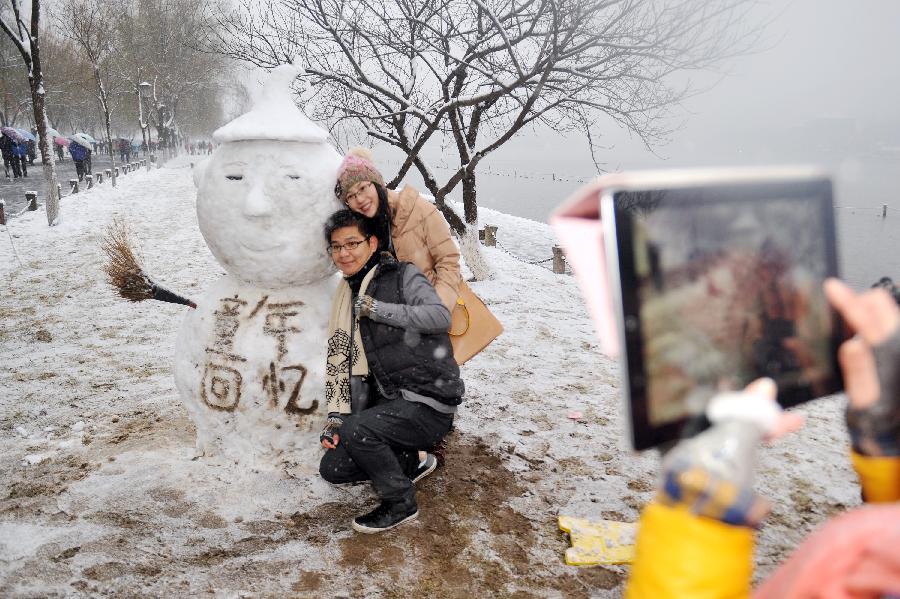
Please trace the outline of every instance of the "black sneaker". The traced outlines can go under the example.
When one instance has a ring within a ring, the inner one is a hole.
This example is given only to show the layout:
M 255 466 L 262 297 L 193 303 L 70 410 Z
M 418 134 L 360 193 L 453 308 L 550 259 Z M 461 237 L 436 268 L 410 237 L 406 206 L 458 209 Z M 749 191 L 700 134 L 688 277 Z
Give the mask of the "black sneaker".
M 435 456 L 430 453 L 426 453 L 424 464 L 418 466 L 411 476 L 411 481 L 415 483 L 424 478 L 435 470 L 438 464 L 438 461 Z
M 417 503 L 413 500 L 409 501 L 392 502 L 383 501 L 378 507 L 369 513 L 355 518 L 352 523 L 353 529 L 363 533 L 375 533 L 385 531 L 395 527 L 405 522 L 414 520 L 418 514 Z

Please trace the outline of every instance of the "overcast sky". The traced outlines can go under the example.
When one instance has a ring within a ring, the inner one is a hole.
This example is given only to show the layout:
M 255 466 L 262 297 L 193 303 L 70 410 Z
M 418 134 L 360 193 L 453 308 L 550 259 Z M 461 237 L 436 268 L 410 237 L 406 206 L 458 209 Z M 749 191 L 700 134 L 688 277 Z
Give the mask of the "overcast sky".
M 686 119 L 683 129 L 675 133 L 671 143 L 656 150 L 663 158 L 656 158 L 622 132 L 610 128 L 603 141 L 616 147 L 602 154 L 609 169 L 667 165 L 750 162 L 802 157 L 803 151 L 783 147 L 785 138 L 802 138 L 808 126 L 826 136 L 817 119 L 850 119 L 854 128 L 875 143 L 890 143 L 900 146 L 900 109 L 900 0 L 797 0 L 762 5 L 760 15 L 770 14 L 775 17 L 766 34 L 766 50 L 731 61 L 726 74 L 714 88 L 688 101 L 680 117 Z M 541 134 L 512 144 L 494 159 L 498 163 L 558 161 L 573 173 L 591 170 L 591 163 L 581 150 L 582 146 L 552 135 Z M 710 75 L 696 74 L 691 76 L 706 85 L 714 80 Z

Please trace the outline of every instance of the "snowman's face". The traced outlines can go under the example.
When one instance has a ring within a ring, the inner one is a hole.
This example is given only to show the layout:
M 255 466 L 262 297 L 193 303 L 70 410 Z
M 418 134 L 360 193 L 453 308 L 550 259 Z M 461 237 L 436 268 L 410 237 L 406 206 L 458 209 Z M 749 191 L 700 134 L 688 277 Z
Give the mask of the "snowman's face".
M 340 207 L 333 193 L 337 170 L 342 157 L 328 144 L 258 140 L 227 143 L 218 148 L 208 164 L 195 176 L 198 187 L 197 210 L 200 229 L 211 251 L 229 273 L 248 283 L 271 288 L 308 284 L 333 272 L 332 263 L 325 250 L 323 227 L 328 217 Z

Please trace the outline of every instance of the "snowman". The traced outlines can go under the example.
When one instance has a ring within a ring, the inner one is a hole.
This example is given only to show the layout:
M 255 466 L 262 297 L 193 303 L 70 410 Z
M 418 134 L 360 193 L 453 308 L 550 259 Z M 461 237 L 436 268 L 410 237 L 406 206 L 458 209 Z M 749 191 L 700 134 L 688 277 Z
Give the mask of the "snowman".
M 287 462 L 314 468 L 319 458 L 317 430 L 324 418 L 326 332 L 331 300 L 336 283 L 332 263 L 325 250 L 323 227 L 328 216 L 340 207 L 333 192 L 341 157 L 327 141 L 327 133 L 312 122 L 298 109 L 290 97 L 290 84 L 301 71 L 295 65 L 282 65 L 270 73 L 261 97 L 252 110 L 217 130 L 212 137 L 220 145 L 208 160 L 195 168 L 194 180 L 198 190 L 196 206 L 200 230 L 213 255 L 228 273 L 216 281 L 184 320 L 176 344 L 175 382 L 197 431 L 197 450 L 204 455 L 220 455 L 251 466 L 276 466 Z

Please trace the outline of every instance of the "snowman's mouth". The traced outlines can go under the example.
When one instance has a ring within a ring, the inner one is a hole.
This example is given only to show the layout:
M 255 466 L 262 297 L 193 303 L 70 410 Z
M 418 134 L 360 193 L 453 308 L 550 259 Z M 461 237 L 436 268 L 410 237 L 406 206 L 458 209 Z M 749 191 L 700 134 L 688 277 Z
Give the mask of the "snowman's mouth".
M 243 248 L 255 253 L 270 252 L 280 249 L 285 244 L 281 243 L 275 243 L 267 242 L 263 240 L 252 242 L 247 242 L 241 241 L 240 244 Z

